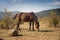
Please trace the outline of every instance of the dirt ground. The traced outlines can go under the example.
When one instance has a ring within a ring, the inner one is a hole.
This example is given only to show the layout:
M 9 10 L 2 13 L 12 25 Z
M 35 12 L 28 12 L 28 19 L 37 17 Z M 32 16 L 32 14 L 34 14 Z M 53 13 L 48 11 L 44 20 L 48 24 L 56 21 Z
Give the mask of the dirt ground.
M 1 28 L 0 33 L 0 38 L 4 39 L 5 40 L 60 40 L 60 28 L 46 28 L 45 26 L 45 29 L 43 25 L 43 28 L 41 25 L 40 30 L 38 33 L 35 28 L 35 31 L 30 31 L 28 30 L 29 26 L 28 23 L 24 23 L 26 24 L 21 24 L 20 27 L 21 27 L 21 31 L 19 31 L 20 35 L 23 35 L 21 36 L 11 36 L 11 33 L 16 29 L 6 30 L 3 29 L 3 31 Z

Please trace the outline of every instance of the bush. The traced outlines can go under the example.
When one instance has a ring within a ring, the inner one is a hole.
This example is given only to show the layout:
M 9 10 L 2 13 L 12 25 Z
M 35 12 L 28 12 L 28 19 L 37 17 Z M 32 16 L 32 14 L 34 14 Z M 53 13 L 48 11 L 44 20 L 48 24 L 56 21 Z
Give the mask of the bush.
M 8 29 L 13 28 L 16 24 L 16 22 L 12 19 L 4 19 L 6 18 L 2 19 L 0 23 L 0 27 L 4 29 Z
M 0 22 L 0 27 L 5 29 L 9 29 L 15 26 L 16 22 L 16 21 L 11 18 L 11 15 L 13 15 L 9 12 L 8 12 L 5 10 L 2 20 Z
M 55 12 L 51 11 L 50 18 L 50 24 L 53 24 L 54 26 L 55 28 L 58 23 L 59 23 L 58 18 Z

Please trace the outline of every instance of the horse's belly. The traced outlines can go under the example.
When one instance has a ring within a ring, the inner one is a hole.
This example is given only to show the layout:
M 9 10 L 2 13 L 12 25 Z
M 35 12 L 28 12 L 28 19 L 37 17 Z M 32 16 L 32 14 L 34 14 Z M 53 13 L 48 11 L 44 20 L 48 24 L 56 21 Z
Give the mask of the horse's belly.
M 28 16 L 23 16 L 21 17 L 22 21 L 26 22 L 30 21 L 30 17 Z

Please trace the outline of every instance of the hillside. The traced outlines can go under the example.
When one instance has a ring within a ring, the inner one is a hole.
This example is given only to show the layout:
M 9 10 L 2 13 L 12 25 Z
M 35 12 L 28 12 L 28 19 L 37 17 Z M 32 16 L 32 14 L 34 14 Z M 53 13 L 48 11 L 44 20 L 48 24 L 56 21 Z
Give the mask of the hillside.
M 2 12 L 0 12 L 0 20 L 2 18 L 4 13 Z
M 38 12 L 34 13 L 38 16 L 36 17 L 42 17 L 49 16 L 51 11 L 53 11 L 57 13 L 57 15 L 59 15 L 60 17 L 60 8 L 56 9 L 45 10 Z M 3 11 L 0 11 L 0 19 L 3 17 L 4 13 Z M 14 15 L 20 11 L 12 11 L 11 14 Z
M 51 12 L 52 11 L 56 12 L 56 14 L 60 16 L 60 8 L 59 8 L 57 9 L 56 9 L 44 10 L 36 13 L 37 17 L 42 17 L 49 16 Z
M 4 18 L 3 17 L 4 13 L 3 11 L 0 11 L 0 19 Z M 9 12 L 12 14 L 12 16 L 16 14 L 17 13 L 19 12 L 17 11 L 16 11 Z

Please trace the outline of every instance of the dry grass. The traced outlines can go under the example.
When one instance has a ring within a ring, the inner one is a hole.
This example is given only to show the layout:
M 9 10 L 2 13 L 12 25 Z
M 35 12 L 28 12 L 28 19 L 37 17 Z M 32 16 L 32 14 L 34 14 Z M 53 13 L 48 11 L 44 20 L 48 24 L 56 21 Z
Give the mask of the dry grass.
M 0 32 L 0 38 L 3 38 L 5 40 L 60 40 L 60 28 L 55 28 L 46 26 L 48 25 L 48 22 L 44 23 L 41 21 L 40 22 L 40 31 L 39 32 L 35 31 L 30 31 L 28 30 L 29 26 L 28 23 L 25 23 L 20 25 L 21 29 L 22 30 L 18 32 L 23 35 L 21 36 L 17 36 L 13 37 L 15 36 L 10 36 L 10 34 L 15 30 L 13 29 L 9 30 L 5 30 L 1 29 Z M 46 23 L 47 23 L 47 24 L 46 25 Z M 36 31 L 36 28 L 35 29 Z

